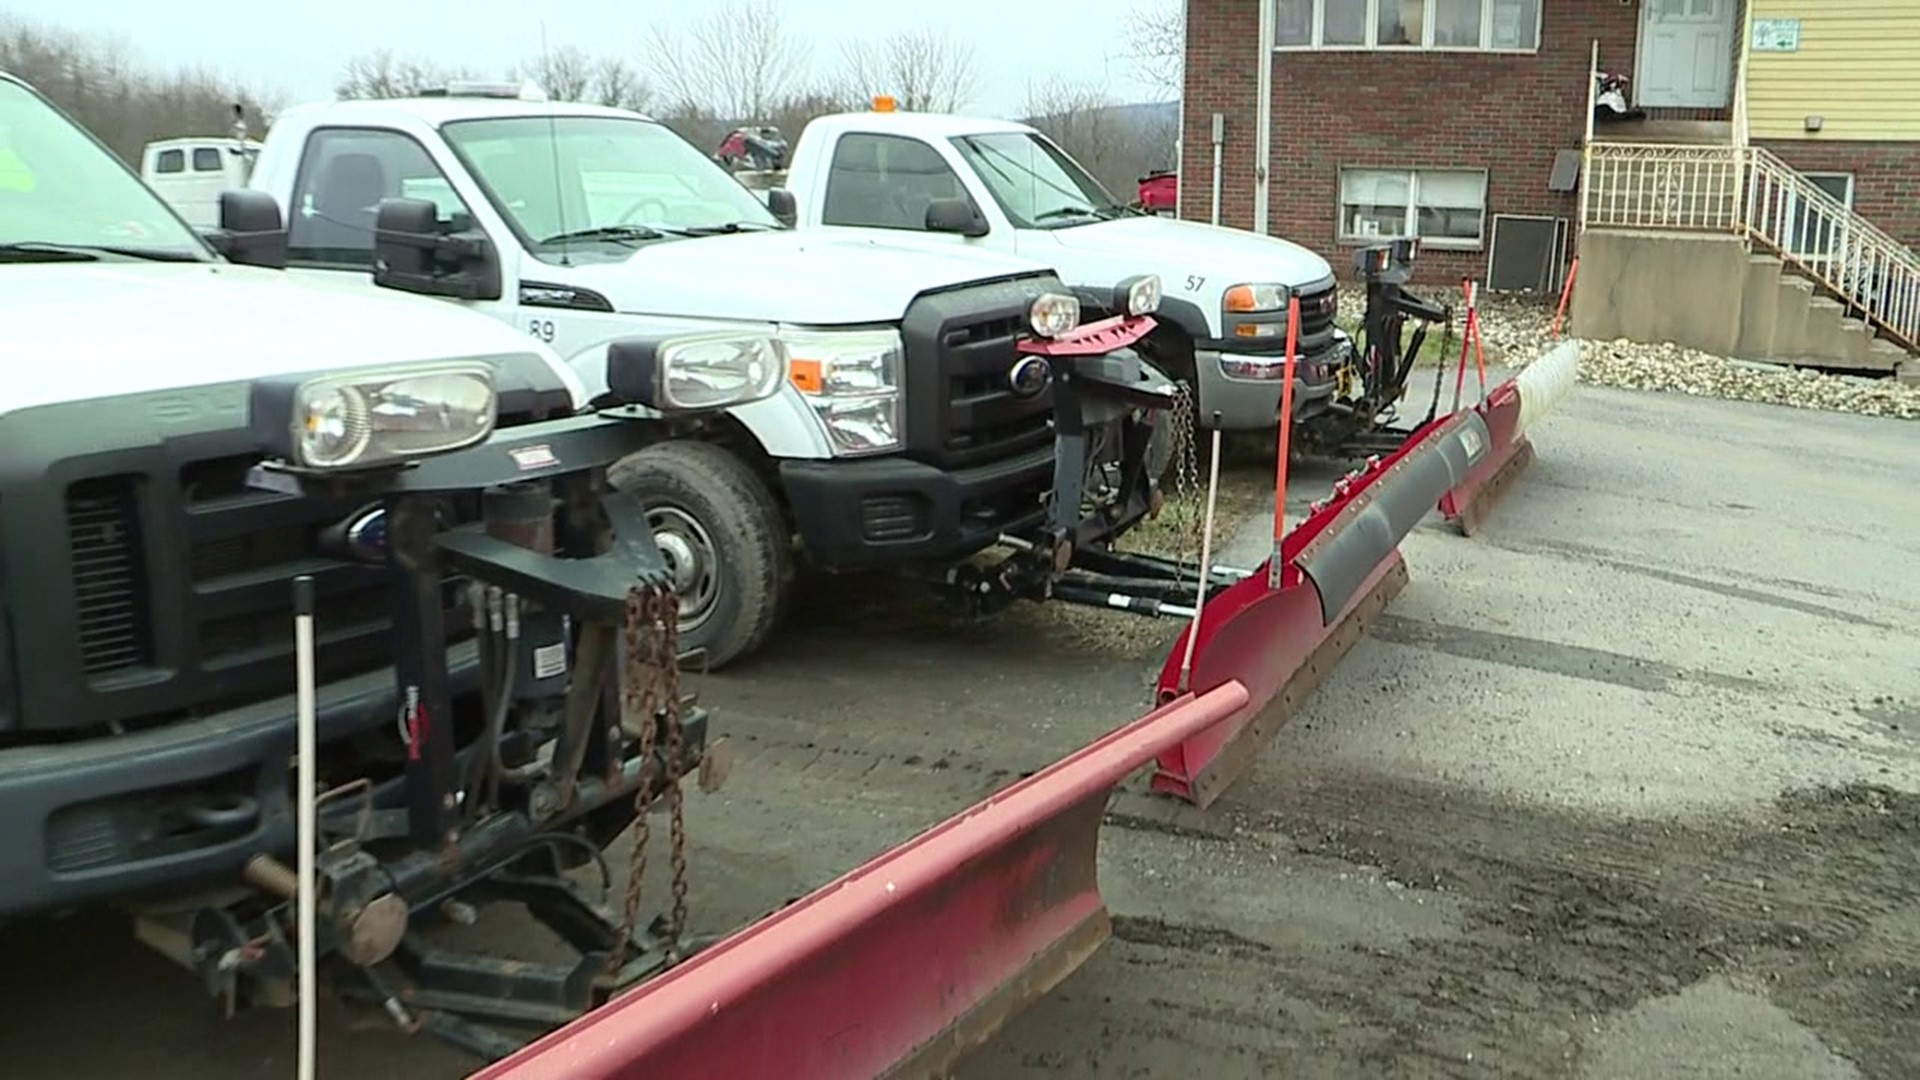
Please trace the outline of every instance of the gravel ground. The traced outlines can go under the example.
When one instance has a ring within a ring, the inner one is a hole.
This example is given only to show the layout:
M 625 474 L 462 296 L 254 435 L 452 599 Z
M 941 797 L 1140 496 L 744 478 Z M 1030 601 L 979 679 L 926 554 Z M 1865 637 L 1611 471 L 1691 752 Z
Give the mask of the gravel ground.
M 1101 836 L 1102 885 L 1116 932 L 1100 953 L 965 1062 L 961 1080 L 1188 1078 L 1647 1080 L 1657 1077 L 1912 1080 L 1920 1068 L 1920 676 L 1910 649 L 1920 630 L 1920 461 L 1887 451 L 1913 429 L 1889 420 L 1583 385 L 1534 433 L 1540 456 L 1475 539 L 1460 539 L 1431 517 L 1403 544 L 1413 581 L 1245 776 L 1206 814 L 1143 795 L 1137 778 L 1117 797 Z M 737 927 L 1142 712 L 1173 626 L 1035 606 L 982 622 L 951 620 L 887 582 L 813 585 L 793 625 L 753 664 L 697 683 L 740 753 L 726 788 L 689 799 L 691 916 L 701 932 Z M 14 1079 L 248 1080 L 292 1072 L 293 1018 L 274 1011 L 223 1019 L 190 978 L 134 944 L 119 920 L 89 916 L 0 932 L 0 1074 Z M 322 1077 L 453 1080 L 472 1059 L 329 1000 L 320 1051 Z M 1249 459 L 1227 474 L 1241 566 L 1264 547 L 1271 466 Z M 1331 471 L 1302 466 L 1287 497 L 1296 509 L 1324 492 Z M 521 951 L 514 925 L 481 924 L 502 950 Z
M 1920 419 L 1920 385 L 1900 383 L 1893 379 L 1828 374 L 1767 363 L 1723 358 L 1676 346 L 1618 341 L 1583 341 L 1580 381 L 1594 385 L 1904 419 Z M 1528 297 L 1481 296 L 1480 321 L 1488 362 L 1520 366 L 1552 345 L 1553 305 Z M 1464 304 L 1460 288 L 1418 289 L 1421 295 L 1455 306 L 1456 335 L 1464 330 Z M 1358 321 L 1365 303 L 1358 288 L 1341 291 L 1342 317 Z

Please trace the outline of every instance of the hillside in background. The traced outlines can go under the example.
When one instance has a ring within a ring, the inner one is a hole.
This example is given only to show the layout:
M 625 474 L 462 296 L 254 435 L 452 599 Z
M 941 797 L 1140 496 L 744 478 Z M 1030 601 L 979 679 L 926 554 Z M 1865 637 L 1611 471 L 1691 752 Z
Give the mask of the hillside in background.
M 1177 168 L 1180 115 L 1179 101 L 1126 104 L 1043 100 L 1034 103 L 1040 107 L 1024 121 L 1052 137 L 1122 201 L 1133 200 L 1138 180 L 1152 170 Z

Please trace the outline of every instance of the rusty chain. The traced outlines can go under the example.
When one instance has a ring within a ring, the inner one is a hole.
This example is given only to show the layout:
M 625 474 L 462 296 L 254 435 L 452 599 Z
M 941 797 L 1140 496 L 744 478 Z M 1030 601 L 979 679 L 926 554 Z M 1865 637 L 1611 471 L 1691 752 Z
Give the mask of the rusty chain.
M 1181 561 L 1197 564 L 1202 552 L 1204 524 L 1204 491 L 1200 479 L 1196 404 L 1193 390 L 1187 380 L 1177 380 L 1174 405 L 1170 412 L 1170 435 L 1173 441 L 1173 491 L 1166 504 L 1183 516 L 1184 527 L 1176 530 L 1177 547 L 1174 556 Z
M 625 616 L 626 661 L 621 682 L 622 713 L 639 725 L 639 753 L 642 763 L 652 760 L 656 745 L 657 718 L 664 716 L 667 722 L 666 772 L 663 779 L 671 813 L 670 849 L 673 903 L 670 942 L 677 944 L 686 924 L 687 896 L 683 794 L 680 782 L 684 751 L 683 700 L 679 684 L 678 643 L 678 599 L 670 588 L 638 582 L 628 591 Z M 606 974 L 613 975 L 624 964 L 638 919 L 651 834 L 649 789 L 644 785 L 635 797 L 636 817 L 633 850 L 624 901 L 620 936 L 609 955 Z

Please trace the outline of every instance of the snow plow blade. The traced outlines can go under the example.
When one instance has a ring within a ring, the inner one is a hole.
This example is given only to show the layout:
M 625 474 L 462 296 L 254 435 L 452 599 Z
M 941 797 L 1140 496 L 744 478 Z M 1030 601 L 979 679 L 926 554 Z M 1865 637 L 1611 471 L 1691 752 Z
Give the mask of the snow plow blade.
M 1157 689 L 1161 701 L 1234 683 L 1245 686 L 1250 700 L 1225 721 L 1160 754 L 1152 789 L 1206 808 L 1233 782 L 1359 637 L 1367 623 L 1399 593 L 1409 578 L 1398 545 L 1444 493 L 1457 489 L 1491 454 L 1487 423 L 1475 410 L 1463 410 L 1420 427 L 1392 456 L 1338 482 L 1333 496 L 1282 539 L 1280 587 L 1270 587 L 1269 563 L 1210 599 L 1200 612 L 1190 675 L 1182 688 L 1181 670 L 1192 623 L 1180 636 L 1163 667 Z
M 981 802 L 695 955 L 691 959 L 478 1073 L 477 1080 L 615 1080 L 774 1077 L 792 1080 L 939 1076 L 1023 1007 L 1064 980 L 1110 936 L 1110 922 L 1097 881 L 1098 832 L 1112 788 L 1167 746 L 1191 737 L 1246 707 L 1247 689 L 1228 679 L 1200 695 L 1184 695 Z
M 1473 410 L 1485 421 L 1492 451 L 1484 456 L 1458 485 L 1444 494 L 1437 505 L 1442 515 L 1464 536 L 1474 536 L 1503 493 L 1531 464 L 1535 450 L 1525 434 L 1531 424 L 1556 408 L 1576 382 L 1579 358 L 1579 342 L 1565 339 L 1493 391 Z

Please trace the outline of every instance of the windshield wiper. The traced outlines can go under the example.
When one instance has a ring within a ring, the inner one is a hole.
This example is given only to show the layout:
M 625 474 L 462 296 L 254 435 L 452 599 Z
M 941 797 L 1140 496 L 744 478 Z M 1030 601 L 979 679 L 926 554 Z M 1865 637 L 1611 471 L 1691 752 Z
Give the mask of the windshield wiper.
M 192 262 L 203 261 L 194 253 L 160 249 L 107 245 L 64 244 L 40 241 L 0 242 L 0 261 L 17 262 L 55 262 L 98 261 L 103 254 L 152 261 L 177 262 Z
M 556 234 L 540 241 L 541 246 L 577 240 L 609 240 L 613 241 L 663 239 L 668 234 L 646 226 L 630 224 L 600 226 Z
M 21 262 L 97 261 L 100 257 L 97 252 L 71 246 L 29 241 L 0 243 L 0 261 Z
M 677 231 L 687 235 L 702 236 L 728 234 L 756 231 L 778 231 L 783 227 L 759 222 L 737 221 L 720 225 L 688 227 Z
M 1079 216 L 1099 218 L 1107 217 L 1099 211 L 1090 207 L 1072 206 L 1064 206 L 1036 214 L 1034 219 L 1037 221 L 1066 216 Z

